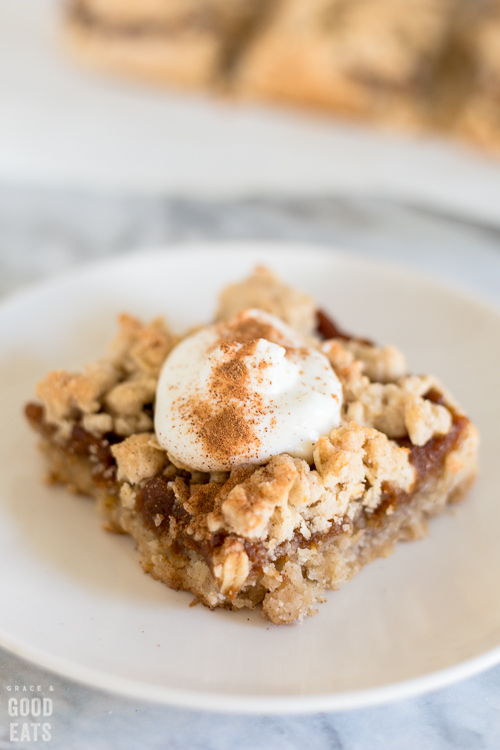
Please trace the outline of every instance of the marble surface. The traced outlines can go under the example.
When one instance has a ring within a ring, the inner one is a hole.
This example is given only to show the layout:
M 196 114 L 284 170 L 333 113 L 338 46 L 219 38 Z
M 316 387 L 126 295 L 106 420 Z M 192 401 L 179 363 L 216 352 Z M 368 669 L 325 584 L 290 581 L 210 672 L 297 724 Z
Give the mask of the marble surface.
M 445 279 L 500 304 L 500 231 L 380 200 L 332 198 L 206 202 L 143 196 L 139 197 L 62 192 L 0 186 L 0 297 L 30 282 L 106 255 L 130 252 L 141 247 L 204 239 L 263 238 L 310 240 L 396 261 Z M 385 706 L 348 712 L 301 717 L 246 717 L 201 713 L 142 703 L 82 686 L 36 667 L 0 649 L 0 748 L 27 748 L 42 745 L 59 750 L 164 750 L 226 750 L 233 749 L 294 750 L 306 746 L 312 750 L 497 750 L 500 746 L 500 666 L 439 692 Z M 50 741 L 10 741 L 7 702 L 15 686 L 41 686 L 42 695 L 53 698 Z

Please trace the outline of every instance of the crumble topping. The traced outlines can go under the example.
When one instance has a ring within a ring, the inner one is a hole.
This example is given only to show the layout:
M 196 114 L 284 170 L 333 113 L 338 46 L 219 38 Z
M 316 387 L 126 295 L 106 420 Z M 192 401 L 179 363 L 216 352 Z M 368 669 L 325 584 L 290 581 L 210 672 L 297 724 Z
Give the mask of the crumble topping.
M 362 504 L 370 509 L 374 509 L 379 503 L 382 493 L 382 485 L 385 481 L 409 493 L 416 477 L 415 470 L 409 461 L 409 450 L 392 442 L 381 432 L 352 422 L 332 432 L 330 438 L 324 437 L 319 440 L 314 455 L 315 463 L 324 486 L 333 491 L 335 499 L 335 515 L 342 516 L 348 512 L 348 507 L 351 500 L 362 497 Z
M 292 328 L 302 335 L 309 336 L 314 333 L 316 317 L 316 305 L 310 297 L 285 285 L 270 271 L 266 267 L 258 266 L 250 277 L 243 282 L 228 286 L 220 295 L 216 318 L 221 320 L 233 317 L 245 309 L 254 308 L 263 310 L 279 318 Z
M 154 401 L 158 375 L 163 362 L 177 340 L 168 330 L 164 321 L 158 318 L 147 326 L 128 314 L 119 316 L 119 330 L 109 349 L 107 356 L 85 368 L 84 373 L 72 373 L 62 370 L 51 372 L 37 385 L 36 394 L 44 405 L 46 421 L 57 428 L 59 436 L 64 439 L 69 436 L 74 420 L 81 416 L 83 427 L 93 435 L 103 435 L 110 432 L 126 437 L 134 433 L 150 431 L 153 426 L 152 416 L 143 408 Z
M 108 355 L 107 360 L 130 375 L 146 375 L 157 377 L 165 358 L 177 341 L 176 337 L 170 332 L 162 318 L 155 319 L 148 325 L 144 325 L 136 318 L 127 314 L 122 314 L 119 318 L 119 331 L 111 345 Z
M 130 380 L 116 385 L 106 396 L 105 402 L 111 413 L 123 417 L 137 416 L 145 405 L 154 401 L 157 382 L 155 378 L 147 377 L 143 377 L 136 380 Z
M 100 413 L 84 414 L 82 420 L 82 424 L 85 430 L 95 436 L 101 436 L 112 431 L 113 429 L 113 419 L 111 415 L 106 413 Z
M 268 465 L 254 472 L 249 479 L 233 488 L 221 506 L 221 513 L 229 529 L 242 536 L 252 539 L 260 539 L 267 535 L 279 541 L 292 537 L 294 528 L 298 521 L 298 513 L 288 504 L 288 497 L 297 477 L 297 473 L 293 460 L 287 456 L 279 456 L 270 460 Z
M 155 476 L 164 466 L 167 460 L 165 452 L 158 446 L 154 433 L 141 433 L 132 435 L 121 442 L 111 447 L 111 451 L 116 461 L 118 469 L 116 478 L 134 485 L 142 480 Z
M 60 370 L 49 373 L 47 377 L 38 384 L 36 393 L 45 406 L 48 421 L 54 424 L 61 424 L 65 419 L 77 416 L 78 413 L 89 414 L 97 412 L 100 407 L 100 398 L 116 380 L 118 376 L 115 369 L 107 363 L 101 363 L 89 367 L 83 374 Z
M 353 356 L 347 364 L 352 364 L 353 361 L 358 361 L 362 363 L 363 367 L 363 372 L 370 380 L 385 383 L 395 381 L 405 376 L 407 371 L 406 359 L 402 353 L 394 346 L 390 345 L 380 348 L 374 345 L 369 344 L 352 339 L 353 340 L 343 341 L 340 347 Z
M 439 404 L 435 404 L 416 395 L 409 393 L 405 399 L 404 410 L 404 421 L 410 439 L 413 445 L 420 446 L 424 445 L 436 435 L 444 435 L 450 430 L 452 422 L 452 417 L 450 411 L 444 406 Z
M 425 394 L 435 386 L 442 390 L 436 380 L 429 376 L 407 376 L 404 356 L 394 347 L 380 348 L 357 342 L 337 339 L 325 342 L 322 346 L 343 385 L 344 398 L 343 415 L 345 420 L 376 429 L 391 438 L 400 438 L 408 435 L 413 445 L 422 446 L 436 435 L 446 434 L 451 427 L 452 419 L 449 409 L 440 404 L 433 404 L 424 398 Z
M 436 434 L 445 434 L 450 429 L 452 420 L 450 412 L 445 406 L 429 403 L 423 398 L 407 390 L 406 378 L 398 382 L 385 385 L 377 383 L 362 384 L 352 387 L 354 400 L 345 403 L 345 417 L 366 426 L 373 427 L 391 438 L 401 438 L 408 434 L 413 445 L 423 445 Z

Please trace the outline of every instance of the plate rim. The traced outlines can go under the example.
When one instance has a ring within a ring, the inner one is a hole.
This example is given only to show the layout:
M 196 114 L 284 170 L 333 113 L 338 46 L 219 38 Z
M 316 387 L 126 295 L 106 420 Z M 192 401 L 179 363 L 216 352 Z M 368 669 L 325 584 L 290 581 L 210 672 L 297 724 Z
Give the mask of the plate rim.
M 417 696 L 443 688 L 484 671 L 500 662 L 500 645 L 451 666 L 408 679 L 370 688 L 338 692 L 303 695 L 232 695 L 225 693 L 162 686 L 117 676 L 105 671 L 89 668 L 30 645 L 0 629 L 0 646 L 12 654 L 55 673 L 89 686 L 123 696 L 182 708 L 243 715 L 294 715 L 351 710 L 382 705 Z M 392 275 L 402 276 L 444 291 L 448 294 L 479 307 L 500 318 L 500 303 L 490 296 L 479 298 L 477 292 L 462 284 L 427 275 L 418 268 L 360 252 L 314 242 L 256 239 L 252 240 L 202 240 L 150 246 L 130 252 L 90 261 L 23 286 L 4 296 L 0 303 L 0 317 L 9 307 L 19 305 L 34 295 L 62 286 L 84 273 L 92 274 L 97 269 L 129 263 L 189 253 L 236 253 L 240 255 L 245 252 L 298 253 L 308 252 L 372 266 L 385 269 Z

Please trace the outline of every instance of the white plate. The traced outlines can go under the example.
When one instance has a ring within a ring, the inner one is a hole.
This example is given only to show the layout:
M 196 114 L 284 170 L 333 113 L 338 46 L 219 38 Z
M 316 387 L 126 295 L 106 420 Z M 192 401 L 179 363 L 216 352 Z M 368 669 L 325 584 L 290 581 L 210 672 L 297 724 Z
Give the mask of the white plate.
M 149 252 L 98 264 L 40 285 L 9 299 L 0 309 L 0 461 L 0 644 L 32 661 L 83 682 L 141 698 L 212 710 L 273 713 L 329 710 L 373 704 L 433 689 L 500 661 L 500 504 L 498 500 L 500 329 L 500 316 L 495 310 L 422 277 L 347 254 L 296 247 L 249 243 Z M 478 424 L 482 434 L 482 469 L 479 481 L 459 511 L 434 520 L 427 540 L 400 545 L 393 557 L 373 563 L 340 591 L 330 593 L 319 614 L 302 625 L 276 628 L 250 612 L 211 611 L 201 606 L 190 608 L 191 594 L 174 592 L 142 573 L 131 539 L 104 533 L 92 502 L 40 484 L 41 462 L 35 449 L 35 440 L 21 416 L 22 405 L 31 398 L 36 380 L 52 368 L 77 367 L 100 354 L 112 334 L 116 313 L 125 310 L 146 317 L 165 314 L 175 327 L 184 327 L 211 318 L 216 294 L 226 283 L 243 277 L 255 263 L 264 261 L 291 283 L 314 295 L 346 328 L 382 342 L 396 343 L 407 353 L 411 370 L 440 376 Z

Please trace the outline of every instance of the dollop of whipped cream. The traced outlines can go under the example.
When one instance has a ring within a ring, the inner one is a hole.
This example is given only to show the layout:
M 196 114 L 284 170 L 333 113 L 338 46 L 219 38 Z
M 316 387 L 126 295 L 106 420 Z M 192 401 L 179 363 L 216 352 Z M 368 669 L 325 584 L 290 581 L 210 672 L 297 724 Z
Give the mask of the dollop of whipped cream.
M 248 309 L 225 321 L 204 327 L 181 341 L 172 351 L 165 362 L 160 375 L 156 397 L 155 428 L 158 441 L 175 462 L 190 469 L 206 472 L 226 470 L 241 464 L 262 464 L 275 455 L 285 453 L 311 462 L 314 446 L 320 436 L 327 434 L 339 424 L 342 399 L 342 386 L 326 356 L 310 345 L 277 317 L 256 309 Z

